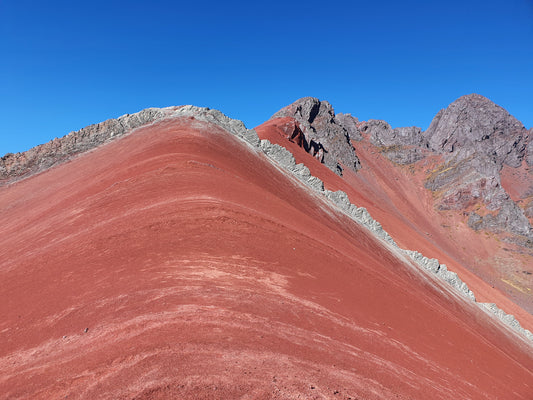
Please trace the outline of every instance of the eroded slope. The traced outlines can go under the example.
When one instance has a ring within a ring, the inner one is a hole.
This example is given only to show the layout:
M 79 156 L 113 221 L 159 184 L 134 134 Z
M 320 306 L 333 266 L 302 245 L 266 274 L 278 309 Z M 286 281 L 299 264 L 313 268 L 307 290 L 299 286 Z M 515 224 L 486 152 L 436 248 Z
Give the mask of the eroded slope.
M 0 273 L 2 281 L 0 308 L 0 391 L 5 398 L 276 398 L 482 398 L 530 398 L 533 363 L 528 347 L 471 304 L 424 276 L 388 246 L 271 163 L 262 153 L 215 124 L 191 116 L 162 120 L 50 170 L 1 189 Z

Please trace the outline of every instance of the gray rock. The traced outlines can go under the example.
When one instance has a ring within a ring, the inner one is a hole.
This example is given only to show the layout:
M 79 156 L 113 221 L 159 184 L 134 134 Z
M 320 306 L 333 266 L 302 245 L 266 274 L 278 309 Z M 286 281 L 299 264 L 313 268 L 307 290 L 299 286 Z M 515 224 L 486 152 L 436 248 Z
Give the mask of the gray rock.
M 324 187 L 323 183 L 319 178 L 312 176 L 308 168 L 303 164 L 296 164 L 294 157 L 291 152 L 279 145 L 270 143 L 268 140 L 261 140 L 260 147 L 267 156 L 278 163 L 283 168 L 289 171 L 298 179 L 318 192 L 324 191 Z
M 474 212 L 470 213 L 468 220 L 468 224 L 472 229 L 477 230 L 483 229 L 498 233 L 504 232 L 508 232 L 528 238 L 533 237 L 533 233 L 529 221 L 522 210 L 511 200 L 507 200 L 502 206 L 496 215 L 488 214 L 483 217 Z
M 430 272 L 449 284 L 461 294 L 474 302 L 476 299 L 474 294 L 462 280 L 458 276 L 455 272 L 449 271 L 445 264 L 440 264 L 438 260 L 428 258 L 416 251 L 404 250 L 405 253 L 418 264 L 426 270 Z
M 373 219 L 365 208 L 360 208 L 351 203 L 346 193 L 340 190 L 335 192 L 324 190 L 325 196 L 350 216 L 375 234 L 375 235 L 396 247 L 397 245 L 390 235 L 385 231 L 379 222 Z
M 500 183 L 499 175 L 496 171 L 496 176 L 492 175 L 489 167 L 485 167 L 485 173 L 479 171 L 475 164 L 479 161 L 467 160 L 458 161 L 457 163 L 455 159 L 443 165 L 438 169 L 430 174 L 425 183 L 425 187 L 433 191 L 441 191 L 440 202 L 437 206 L 442 210 L 464 210 L 480 201 L 484 203 L 489 210 L 495 210 L 501 207 L 505 202 L 509 200 L 509 196 L 502 187 Z
M 528 339 L 533 341 L 533 334 L 529 330 L 522 328 L 520 324 L 513 315 L 507 314 L 493 303 L 478 303 L 479 307 L 493 314 L 500 320 L 507 325 L 524 336 Z
M 415 127 L 408 127 L 392 129 L 390 125 L 384 121 L 378 120 L 369 120 L 361 124 L 360 128 L 361 132 L 369 135 L 371 143 L 375 145 L 380 152 L 390 160 L 398 164 L 405 165 L 414 163 L 424 158 L 428 146 L 422 133 L 421 128 Z
M 352 140 L 359 141 L 363 139 L 363 137 L 361 134 L 360 129 L 358 125 L 359 123 L 358 119 L 354 117 L 350 114 L 339 113 L 335 115 L 335 122 L 344 128 L 348 134 L 349 138 Z
M 443 155 L 446 162 L 430 174 L 425 183 L 425 187 L 435 192 L 440 192 L 439 209 L 463 210 L 480 202 L 490 210 L 497 211 L 497 215 L 489 215 L 482 217 L 474 213 L 469 216 L 469 226 L 476 230 L 484 229 L 496 232 L 505 232 L 521 236 L 514 239 L 520 242 L 531 242 L 533 238 L 533 230 L 523 210 L 518 207 L 501 185 L 500 172 L 504 165 L 514 168 L 519 167 L 524 159 L 533 162 L 529 133 L 522 124 L 506 111 L 483 96 L 475 94 L 461 97 L 436 115 L 428 129 L 424 134 L 430 148 L 435 152 Z
M 476 94 L 472 94 L 460 98 L 438 113 L 425 133 L 430 149 L 449 157 L 452 153 L 462 159 L 467 158 L 474 153 L 479 154 L 490 155 L 495 163 L 501 165 L 506 164 L 512 167 L 518 167 L 524 157 L 525 143 L 527 132 L 523 125 L 505 110 L 484 97 Z
M 415 127 L 392 128 L 387 122 L 379 120 L 369 120 L 361 124 L 361 131 L 370 134 L 370 141 L 376 146 L 383 147 L 399 145 L 404 146 L 412 146 L 427 147 L 426 143 L 421 131 L 421 128 Z
M 331 105 L 326 101 L 321 101 L 315 98 L 309 97 L 305 97 L 282 109 L 273 115 L 271 119 L 286 117 L 291 117 L 299 122 L 307 143 L 315 143 L 322 151 L 323 156 L 322 161 L 329 169 L 341 176 L 344 167 L 357 171 L 360 167 L 360 162 L 350 141 L 350 131 L 356 137 L 356 123 L 352 117 L 344 116 L 337 118 Z M 347 124 L 345 128 L 344 123 Z

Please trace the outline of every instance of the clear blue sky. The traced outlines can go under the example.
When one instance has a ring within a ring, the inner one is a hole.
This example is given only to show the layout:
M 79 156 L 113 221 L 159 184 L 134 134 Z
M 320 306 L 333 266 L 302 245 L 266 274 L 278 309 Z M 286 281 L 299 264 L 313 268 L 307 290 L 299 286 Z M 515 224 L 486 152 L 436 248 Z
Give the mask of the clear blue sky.
M 528 127 L 533 127 L 533 0 L 363 1 L 197 1 L 56 1 L 0 0 L 0 153 L 22 151 L 93 123 L 150 107 L 191 104 L 219 109 L 231 117 L 242 119 L 249 128 L 260 124 L 280 108 L 303 96 L 311 96 L 330 101 L 337 112 L 349 112 L 361 119 L 384 119 L 394 127 L 416 125 L 425 129 L 438 111 L 460 96 L 475 92 L 486 96 L 509 111 Z

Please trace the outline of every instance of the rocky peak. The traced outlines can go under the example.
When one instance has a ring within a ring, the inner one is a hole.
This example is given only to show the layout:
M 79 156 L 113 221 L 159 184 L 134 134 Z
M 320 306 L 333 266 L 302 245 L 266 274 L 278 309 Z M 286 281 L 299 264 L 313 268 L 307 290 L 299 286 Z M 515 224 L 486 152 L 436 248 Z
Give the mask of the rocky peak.
M 360 124 L 359 128 L 362 133 L 369 136 L 371 143 L 377 147 L 380 152 L 393 162 L 404 165 L 416 162 L 424 157 L 424 150 L 428 147 L 420 128 L 416 127 L 412 127 L 392 128 L 387 122 L 380 120 L 369 120 Z
M 314 124 L 313 123 L 317 117 L 321 120 L 326 120 L 333 121 L 335 114 L 333 109 L 330 103 L 326 101 L 320 101 L 319 99 L 311 97 L 304 97 L 285 107 L 273 115 L 271 119 L 272 119 L 290 116 L 302 123 Z
M 464 210 L 478 203 L 484 204 L 488 210 L 497 211 L 495 215 L 489 214 L 483 217 L 474 212 L 470 212 L 469 225 L 475 229 L 485 229 L 497 232 L 504 231 L 524 237 L 529 244 L 533 238 L 533 230 L 523 211 L 510 197 L 501 184 L 500 172 L 505 164 L 515 169 L 519 167 L 524 159 L 531 165 L 533 159 L 530 155 L 529 133 L 524 126 L 504 109 L 481 95 L 471 94 L 458 99 L 437 114 L 424 135 L 431 150 L 444 156 L 445 163 L 431 173 L 426 182 L 426 188 L 441 193 L 439 208 Z
M 507 164 L 512 167 L 518 167 L 525 155 L 527 132 L 524 126 L 504 109 L 483 96 L 476 94 L 462 96 L 436 115 L 425 134 L 430 147 L 433 151 L 444 154 L 447 159 L 455 158 L 464 159 L 476 154 L 482 154 L 490 157 L 499 165 Z
M 342 176 L 343 168 L 345 167 L 357 171 L 360 167 L 360 162 L 351 143 L 350 139 L 359 140 L 360 136 L 357 126 L 357 120 L 349 114 L 340 114 L 336 116 L 333 108 L 329 102 L 320 100 L 312 97 L 304 97 L 275 113 L 270 119 L 289 117 L 294 118 L 299 124 L 307 142 L 310 143 L 316 143 L 323 151 L 322 161 L 329 169 Z

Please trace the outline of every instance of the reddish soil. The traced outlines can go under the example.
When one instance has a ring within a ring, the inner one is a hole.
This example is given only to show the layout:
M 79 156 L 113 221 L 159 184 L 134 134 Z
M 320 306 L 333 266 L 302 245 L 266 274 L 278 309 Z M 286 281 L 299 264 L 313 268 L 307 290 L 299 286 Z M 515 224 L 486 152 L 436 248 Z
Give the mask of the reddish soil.
M 533 358 L 530 347 L 495 320 L 420 271 L 343 214 L 328 207 L 322 199 L 272 165 L 265 156 L 215 126 L 181 118 L 149 126 L 41 174 L 0 189 L 0 281 L 0 399 L 179 399 L 268 399 L 384 399 L 533 399 Z M 347 185 L 353 202 L 377 204 L 372 213 L 379 221 L 395 203 L 385 207 L 368 186 L 356 191 L 353 185 L 366 179 L 364 174 L 334 179 L 318 161 L 309 164 L 314 174 L 326 177 L 327 186 Z M 382 223 L 403 246 L 446 255 L 446 250 L 431 243 L 435 239 L 409 237 L 421 228 L 397 214 Z M 429 225 L 425 228 L 433 235 L 441 234 Z M 383 178 L 396 182 L 394 174 Z M 408 200 L 415 194 L 404 190 Z
M 312 174 L 323 180 L 326 188 L 330 190 L 342 190 L 347 193 L 352 203 L 366 208 L 403 249 L 417 250 L 428 257 L 437 259 L 451 270 L 458 273 L 476 295 L 479 302 L 493 302 L 508 313 L 515 315 L 524 327 L 533 331 L 533 297 L 531 291 L 533 275 L 525 274 L 521 271 L 533 271 L 533 256 L 526 254 L 518 254 L 510 252 L 517 246 L 502 242 L 496 235 L 475 232 L 467 225 L 465 216 L 455 212 L 437 212 L 432 195 L 423 185 L 425 178 L 440 160 L 432 158 L 424 160 L 412 166 L 401 167 L 387 160 L 367 139 L 353 144 L 363 167 L 357 174 L 346 168 L 342 178 L 328 169 L 296 144 L 287 140 L 287 133 L 295 122 L 290 118 L 280 118 L 267 122 L 256 128 L 260 137 L 284 146 L 294 154 L 297 163 L 303 163 L 310 169 Z M 513 278 L 503 280 L 501 275 L 505 272 Z

